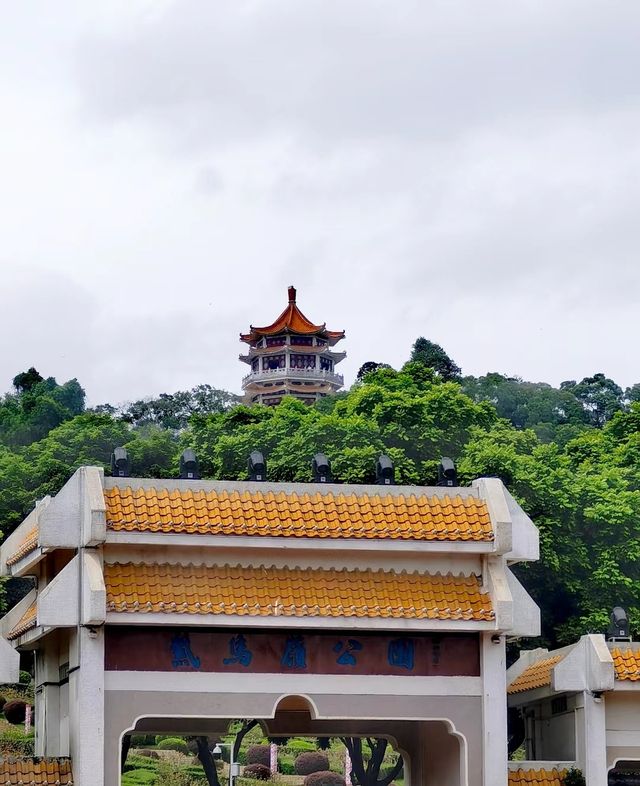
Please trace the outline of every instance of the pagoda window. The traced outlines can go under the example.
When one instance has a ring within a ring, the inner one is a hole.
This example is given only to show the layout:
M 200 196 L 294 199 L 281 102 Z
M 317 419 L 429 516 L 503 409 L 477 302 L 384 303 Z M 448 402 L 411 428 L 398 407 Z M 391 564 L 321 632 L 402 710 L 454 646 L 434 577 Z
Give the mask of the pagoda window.
M 324 371 L 332 371 L 333 369 L 333 362 L 331 359 L 325 358 L 320 358 L 320 369 Z
M 281 369 L 286 367 L 286 356 L 283 354 L 262 358 L 262 370 L 272 370 Z
M 252 361 L 251 368 L 252 368 L 252 372 L 258 372 L 259 368 L 259 361 L 257 358 Z
M 317 338 L 316 339 L 316 345 L 319 346 L 325 346 L 327 345 L 327 341 L 323 339 Z
M 305 336 L 291 336 L 290 341 L 291 345 L 298 346 L 313 346 L 313 338 Z
M 290 367 L 296 369 L 315 369 L 316 365 L 316 356 L 311 354 L 290 354 Z
M 274 347 L 283 346 L 286 344 L 286 340 L 285 336 L 277 336 L 275 337 L 270 337 L 266 338 L 266 347 Z

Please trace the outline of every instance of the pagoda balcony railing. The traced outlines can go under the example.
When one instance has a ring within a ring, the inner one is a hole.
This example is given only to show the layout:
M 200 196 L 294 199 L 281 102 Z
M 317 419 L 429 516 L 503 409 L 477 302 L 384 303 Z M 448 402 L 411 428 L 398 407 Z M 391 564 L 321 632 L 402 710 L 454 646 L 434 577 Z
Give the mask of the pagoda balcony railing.
M 344 383 L 343 375 L 330 371 L 314 369 L 279 368 L 275 369 L 262 370 L 250 373 L 243 378 L 242 383 L 243 389 L 248 384 L 254 382 L 258 383 L 285 380 L 328 382 L 329 383 L 341 387 Z

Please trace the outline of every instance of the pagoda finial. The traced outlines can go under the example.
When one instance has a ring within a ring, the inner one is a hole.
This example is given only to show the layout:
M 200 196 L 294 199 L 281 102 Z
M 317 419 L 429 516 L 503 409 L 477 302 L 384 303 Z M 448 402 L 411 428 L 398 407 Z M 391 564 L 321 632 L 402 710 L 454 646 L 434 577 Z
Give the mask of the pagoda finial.
M 288 291 L 289 303 L 295 303 L 296 301 L 296 288 L 292 285 L 288 287 Z

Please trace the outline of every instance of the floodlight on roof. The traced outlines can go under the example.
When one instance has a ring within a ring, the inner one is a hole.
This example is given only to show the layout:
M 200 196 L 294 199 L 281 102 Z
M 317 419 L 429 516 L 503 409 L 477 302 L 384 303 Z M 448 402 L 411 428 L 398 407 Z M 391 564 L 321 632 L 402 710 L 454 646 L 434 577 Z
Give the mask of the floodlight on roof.
M 626 611 L 620 605 L 613 608 L 610 617 L 610 624 L 607 633 L 607 641 L 632 641 L 630 633 L 629 623 Z
M 263 455 L 260 451 L 252 451 L 248 459 L 248 469 L 251 482 L 252 481 L 262 482 L 266 481 L 266 462 Z
M 376 464 L 376 485 L 393 485 L 395 482 L 395 478 L 394 465 L 391 459 L 386 454 L 381 454 L 378 458 Z
M 453 487 L 457 485 L 457 474 L 455 464 L 452 459 L 446 457 L 442 457 L 438 467 L 438 479 L 437 486 Z
M 182 479 L 197 480 L 201 478 L 198 461 L 195 452 L 191 449 L 186 449 L 182 454 L 180 458 L 180 478 Z
M 317 453 L 312 460 L 312 469 L 314 482 L 321 483 L 326 483 L 331 482 L 331 469 L 330 462 L 326 455 L 322 453 Z
M 131 473 L 131 468 L 130 461 L 127 450 L 121 446 L 114 449 L 111 458 L 111 469 L 113 477 L 130 477 Z

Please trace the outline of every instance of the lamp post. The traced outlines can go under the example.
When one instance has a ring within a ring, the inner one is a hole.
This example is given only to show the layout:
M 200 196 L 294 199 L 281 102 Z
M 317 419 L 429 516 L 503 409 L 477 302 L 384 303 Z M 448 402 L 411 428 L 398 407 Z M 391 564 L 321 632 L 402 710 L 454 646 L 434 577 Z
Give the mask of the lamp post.
M 229 786 L 233 786 L 235 777 L 239 775 L 239 765 L 233 761 L 233 744 L 225 743 L 220 743 L 218 742 L 211 751 L 214 756 L 218 756 L 222 754 L 222 748 L 225 747 L 229 748 Z

